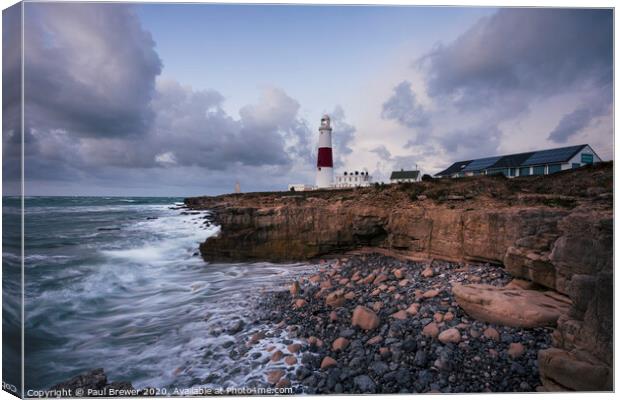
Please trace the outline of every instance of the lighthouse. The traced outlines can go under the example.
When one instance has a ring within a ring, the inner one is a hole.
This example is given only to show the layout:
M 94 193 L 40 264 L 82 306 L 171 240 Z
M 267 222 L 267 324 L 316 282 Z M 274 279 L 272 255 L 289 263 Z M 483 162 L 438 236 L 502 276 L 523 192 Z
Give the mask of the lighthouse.
M 319 188 L 328 188 L 332 186 L 333 178 L 333 169 L 332 146 L 331 136 L 332 130 L 330 123 L 330 119 L 328 115 L 324 115 L 321 119 L 321 124 L 319 128 L 319 141 L 317 163 L 317 169 L 316 186 Z

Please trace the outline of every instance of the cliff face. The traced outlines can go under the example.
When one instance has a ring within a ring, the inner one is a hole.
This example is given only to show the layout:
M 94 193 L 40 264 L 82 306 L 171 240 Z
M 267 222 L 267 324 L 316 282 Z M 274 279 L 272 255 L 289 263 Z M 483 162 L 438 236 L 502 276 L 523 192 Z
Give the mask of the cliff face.
M 568 314 L 560 318 L 554 338 L 556 348 L 540 354 L 541 377 L 548 389 L 605 390 L 612 385 L 613 230 L 612 188 L 613 172 L 611 163 L 570 171 L 551 176 L 513 180 L 485 177 L 438 181 L 341 191 L 326 191 L 295 193 L 261 193 L 185 199 L 190 208 L 212 209 L 222 229 L 220 237 L 208 239 L 199 249 L 206 260 L 301 260 L 362 247 L 377 247 L 415 258 L 490 262 L 504 265 L 508 272 L 569 296 L 574 302 Z

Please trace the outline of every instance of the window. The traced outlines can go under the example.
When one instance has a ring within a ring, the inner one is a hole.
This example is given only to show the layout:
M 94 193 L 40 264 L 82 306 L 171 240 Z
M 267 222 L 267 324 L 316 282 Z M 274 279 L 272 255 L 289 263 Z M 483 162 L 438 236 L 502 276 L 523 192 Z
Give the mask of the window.
M 530 167 L 523 167 L 519 168 L 519 176 L 529 176 L 530 174 Z
M 572 163 L 572 167 L 571 165 L 572 169 L 574 169 L 578 168 L 582 165 L 579 163 Z
M 551 174 L 556 173 L 561 171 L 561 164 L 550 164 L 548 167 L 548 173 Z
M 581 156 L 581 162 L 585 164 L 592 164 L 593 162 L 593 156 L 592 154 L 582 153 Z
M 510 168 L 509 171 L 509 176 L 513 177 L 516 176 L 516 168 Z
M 533 169 L 533 175 L 544 175 L 545 171 L 545 166 L 534 166 Z

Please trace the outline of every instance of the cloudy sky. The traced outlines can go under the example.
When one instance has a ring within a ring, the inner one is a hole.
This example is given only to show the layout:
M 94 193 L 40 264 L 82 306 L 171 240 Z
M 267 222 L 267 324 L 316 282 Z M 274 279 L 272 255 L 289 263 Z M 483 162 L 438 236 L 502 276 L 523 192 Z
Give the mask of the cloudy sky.
M 260 6 L 209 5 L 25 3 L 25 158 L 26 195 L 153 195 L 182 196 L 231 192 L 237 179 L 243 191 L 285 190 L 288 183 L 314 183 L 319 116 L 329 113 L 334 125 L 334 156 L 337 170 L 366 168 L 377 180 L 386 179 L 392 169 L 416 167 L 432 175 L 457 160 L 577 144 L 590 143 L 603 159 L 613 159 L 612 88 L 613 23 L 611 10 L 428 7 Z M 19 39 L 19 25 L 14 23 L 16 11 L 4 12 L 3 81 L 4 99 L 19 99 L 19 51 L 6 40 Z M 19 106 L 4 100 L 3 159 L 6 192 L 15 169 Z

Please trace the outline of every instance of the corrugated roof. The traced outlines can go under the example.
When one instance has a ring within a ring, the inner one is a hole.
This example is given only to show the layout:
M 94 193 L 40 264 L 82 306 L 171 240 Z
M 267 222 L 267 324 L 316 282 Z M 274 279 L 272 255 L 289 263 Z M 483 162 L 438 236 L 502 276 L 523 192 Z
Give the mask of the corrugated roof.
M 393 171 L 391 174 L 390 179 L 416 179 L 419 175 L 419 171 L 415 170 L 411 171 L 406 171 L 403 170 L 399 171 Z
M 472 162 L 472 160 L 465 160 L 467 161 L 462 161 L 456 162 L 446 169 L 440 172 L 435 174 L 435 176 L 450 176 L 463 170 L 468 164 Z

